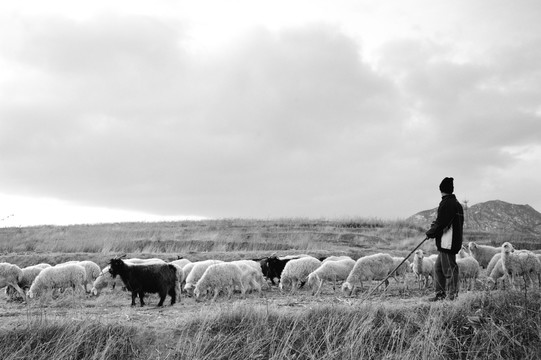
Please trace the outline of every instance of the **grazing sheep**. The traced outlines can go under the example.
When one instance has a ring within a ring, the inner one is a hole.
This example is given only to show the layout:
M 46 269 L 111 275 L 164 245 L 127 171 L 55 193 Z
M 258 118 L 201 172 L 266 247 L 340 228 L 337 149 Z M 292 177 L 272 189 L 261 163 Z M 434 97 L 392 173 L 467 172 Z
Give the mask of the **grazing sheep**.
M 79 261 L 79 265 L 83 266 L 86 272 L 86 276 L 83 285 L 84 283 L 85 292 L 88 292 L 87 288 L 87 284 L 93 284 L 96 278 L 100 275 L 101 271 L 100 267 L 95 263 L 91 261 L 87 260 L 83 261 Z
M 192 264 L 192 269 L 189 269 L 189 273 L 186 275 L 184 288 L 188 293 L 192 292 L 196 284 L 203 275 L 207 268 L 212 265 L 224 262 L 220 260 L 203 260 L 205 261 L 200 261 L 189 264 L 184 267 L 186 268 Z
M 198 262 L 198 261 L 194 262 L 191 262 L 185 265 L 183 268 L 185 275 L 185 277 L 187 277 L 193 268 Z
M 490 275 L 498 262 L 501 258 L 501 250 L 500 252 L 494 255 L 488 264 L 486 270 L 488 271 L 486 272 L 487 276 L 491 276 Z M 502 275 L 503 277 L 503 272 Z
M 469 290 L 474 290 L 475 284 L 479 274 L 479 264 L 477 260 L 463 250 L 459 251 L 459 257 L 456 261 L 459 271 L 459 279 L 464 282 Z
M 282 292 L 286 285 L 291 285 L 291 293 L 294 293 L 297 287 L 298 283 L 305 283 L 310 273 L 318 268 L 322 264 L 320 260 L 310 256 L 308 256 L 295 259 L 293 259 L 286 263 L 281 275 L 279 287 Z
M 478 261 L 479 265 L 483 268 L 487 268 L 488 264 L 495 254 L 500 253 L 501 248 L 484 245 L 480 245 L 474 242 L 469 242 L 468 246 L 470 254 Z
M 489 289 L 493 289 L 497 287 L 498 281 L 500 278 L 504 278 L 502 280 L 502 287 L 505 288 L 505 281 L 506 279 L 504 277 L 505 273 L 503 269 L 503 264 L 501 260 L 501 254 L 493 264 L 492 264 L 492 259 L 490 264 L 489 262 L 489 268 L 492 265 L 489 275 L 487 271 L 488 276 L 487 281 L 487 285 Z M 494 260 L 498 254 L 493 257 Z
M 0 288 L 7 286 L 12 286 L 22 296 L 24 301 L 26 301 L 26 296 L 24 292 L 19 285 L 23 278 L 23 273 L 21 269 L 16 265 L 8 263 L 2 262 L 0 265 Z
M 312 289 L 312 295 L 319 295 L 323 284 L 325 280 L 333 282 L 333 290 L 336 291 L 336 282 L 337 280 L 341 281 L 346 280 L 349 274 L 353 268 L 356 262 L 352 259 L 348 257 L 337 260 L 323 261 L 322 265 L 308 275 L 307 285 Z
M 502 288 L 505 289 L 505 285 L 508 279 L 504 277 L 505 273 L 503 268 L 503 264 L 501 260 L 501 252 L 495 255 L 494 255 L 487 267 L 487 275 L 488 287 L 493 289 L 497 287 L 499 279 L 501 279 Z M 530 280 L 529 274 L 521 273 L 524 279 L 525 284 L 529 284 Z M 528 250 L 516 250 L 512 252 L 515 254 L 519 254 L 523 252 L 528 252 Z
M 124 285 L 120 277 L 113 277 L 109 271 L 111 265 L 107 265 L 107 266 L 103 268 L 98 276 L 94 281 L 93 286 L 91 292 L 94 296 L 98 296 L 102 289 L 110 285 L 113 290 L 118 286 L 123 287 Z M 123 261 L 128 264 L 136 265 L 147 264 L 164 264 L 165 262 L 161 259 L 157 258 L 145 259 L 133 258 L 128 259 L 124 259 Z
M 27 294 L 29 298 L 33 298 L 39 295 L 46 290 L 53 289 L 64 289 L 70 287 L 72 287 L 74 291 L 81 289 L 85 291 L 83 284 L 86 278 L 86 271 L 84 267 L 78 264 L 60 264 L 53 267 L 46 268 L 41 271 L 34 280 Z
M 243 259 L 241 260 L 237 260 L 231 261 L 232 263 L 241 264 L 245 264 L 260 272 L 263 277 L 261 266 L 259 262 L 252 260 L 247 259 Z
M 434 278 L 434 266 L 435 262 L 429 259 L 424 257 L 424 253 L 422 249 L 417 249 L 414 254 L 414 258 L 412 262 L 412 269 L 417 278 L 419 282 L 419 287 L 421 290 L 423 283 L 425 288 L 428 287 L 429 282 L 429 278 Z
M 274 278 L 280 279 L 282 273 L 285 266 L 291 259 L 289 258 L 285 259 L 279 258 L 274 255 L 272 255 L 267 258 L 261 259 L 260 262 L 260 267 L 261 265 L 263 275 L 270 281 L 272 285 L 276 285 L 275 284 Z
M 120 277 L 113 277 L 109 271 L 111 265 L 108 265 L 102 269 L 99 275 L 95 280 L 92 287 L 91 292 L 94 296 L 98 296 L 102 289 L 110 285 L 113 290 L 118 286 L 123 287 L 124 285 Z M 163 260 L 155 258 L 151 259 L 140 259 L 135 258 L 131 259 L 125 259 L 124 262 L 128 264 L 138 265 L 145 264 L 161 264 L 165 263 Z M 183 272 L 179 272 L 177 268 L 177 274 L 179 279 L 181 279 L 179 282 L 179 286 L 177 289 L 177 294 L 180 295 L 180 284 L 183 279 Z M 170 263 L 174 263 L 174 261 Z
M 83 282 L 84 287 L 86 292 L 88 293 L 87 284 L 93 284 L 94 280 L 98 277 L 101 272 L 100 267 L 95 263 L 91 261 L 87 260 L 81 261 L 69 261 L 55 265 L 58 266 L 73 264 L 78 264 L 84 267 L 86 271 L 86 276 Z
M 344 293 L 349 290 L 349 296 L 355 294 L 355 289 L 359 284 L 362 291 L 363 285 L 363 281 L 381 280 L 385 279 L 394 268 L 394 261 L 390 254 L 383 253 L 376 254 L 359 258 L 342 286 L 342 290 Z M 388 279 L 384 282 L 388 287 Z
M 243 283 L 246 291 L 256 290 L 260 295 L 262 287 L 267 287 L 267 283 L 263 277 L 262 271 L 259 263 L 255 261 L 251 260 L 238 260 L 230 262 L 239 266 L 242 272 Z
M 37 276 L 44 268 L 51 267 L 51 265 L 44 263 L 40 263 L 40 264 L 29 266 L 22 269 L 22 279 L 18 284 L 21 289 L 25 292 L 28 290 L 34 280 Z M 6 294 L 10 299 L 14 300 L 18 294 L 20 295 L 14 287 L 9 284 L 6 288 Z
M 177 300 L 180 301 L 181 299 L 182 285 L 184 281 L 185 277 L 184 276 L 184 271 L 182 267 L 171 262 L 167 264 L 174 266 L 176 270 L 176 282 L 175 287 L 176 285 L 175 292 L 176 290 Z
M 527 276 L 530 280 L 532 275 L 537 275 L 539 285 L 541 286 L 541 264 L 537 256 L 533 252 L 526 250 L 515 251 L 511 243 L 507 242 L 501 246 L 501 259 L 505 277 L 510 277 L 511 286 L 515 290 L 515 277 L 524 273 L 525 281 Z
M 109 271 L 113 277 L 120 276 L 128 291 L 131 291 L 132 299 L 131 305 L 135 307 L 135 299 L 138 295 L 141 307 L 144 306 L 144 297 L 145 293 L 159 293 L 160 299 L 158 306 L 162 306 L 168 294 L 171 298 L 171 305 L 175 304 L 177 296 L 176 291 L 178 284 L 177 268 L 173 265 L 167 264 L 145 264 L 135 265 L 126 263 L 121 259 L 115 258 L 110 260 L 110 266 Z
M 235 287 L 239 288 L 243 297 L 245 296 L 245 287 L 242 280 L 242 271 L 238 264 L 223 262 L 221 263 L 210 264 L 195 286 L 194 295 L 198 301 L 203 296 L 204 296 L 213 292 L 214 295 L 211 301 L 215 301 L 221 291 L 227 291 L 228 295 L 228 299 L 231 299 L 232 294 Z
M 109 271 L 111 265 L 107 265 L 107 266 L 103 268 L 99 276 L 95 280 L 92 287 L 91 292 L 94 296 L 98 296 L 101 291 L 105 288 L 110 285 L 113 290 L 118 286 L 121 287 L 124 285 L 120 277 L 113 278 L 113 277 Z

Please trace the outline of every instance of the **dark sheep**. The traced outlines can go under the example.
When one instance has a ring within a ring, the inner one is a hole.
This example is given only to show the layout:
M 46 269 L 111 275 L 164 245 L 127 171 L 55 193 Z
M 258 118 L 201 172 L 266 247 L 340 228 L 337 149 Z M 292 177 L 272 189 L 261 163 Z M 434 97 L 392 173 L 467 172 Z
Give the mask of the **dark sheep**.
M 283 270 L 287 262 L 292 259 L 280 259 L 275 256 L 270 256 L 270 257 L 260 260 L 260 264 L 262 269 L 262 272 L 265 277 L 270 280 L 273 285 L 275 285 L 274 278 L 280 279 Z
M 109 271 L 113 277 L 120 276 L 128 291 L 132 292 L 132 301 L 131 305 L 135 307 L 135 299 L 139 294 L 141 308 L 144 304 L 144 293 L 159 293 L 160 299 L 158 306 L 162 306 L 167 295 L 171 296 L 171 305 L 175 304 L 176 300 L 176 284 L 177 278 L 175 265 L 166 264 L 152 264 L 130 265 L 125 263 L 122 259 L 116 258 L 110 260 L 110 267 Z

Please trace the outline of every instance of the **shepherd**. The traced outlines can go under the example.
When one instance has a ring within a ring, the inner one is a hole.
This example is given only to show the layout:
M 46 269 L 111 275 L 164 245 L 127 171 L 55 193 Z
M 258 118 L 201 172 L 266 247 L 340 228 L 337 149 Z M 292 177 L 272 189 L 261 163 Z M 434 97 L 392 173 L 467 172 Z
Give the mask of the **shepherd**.
M 446 299 L 453 300 L 458 296 L 459 284 L 459 270 L 456 261 L 456 254 L 461 250 L 463 239 L 463 231 L 464 215 L 463 208 L 454 195 L 454 186 L 452 177 L 445 177 L 440 184 L 439 188 L 442 198 L 437 210 L 437 216 L 430 228 L 426 233 L 427 238 L 434 238 L 438 253 L 434 268 L 435 278 L 434 285 L 435 295 L 427 300 L 431 301 L 438 301 Z

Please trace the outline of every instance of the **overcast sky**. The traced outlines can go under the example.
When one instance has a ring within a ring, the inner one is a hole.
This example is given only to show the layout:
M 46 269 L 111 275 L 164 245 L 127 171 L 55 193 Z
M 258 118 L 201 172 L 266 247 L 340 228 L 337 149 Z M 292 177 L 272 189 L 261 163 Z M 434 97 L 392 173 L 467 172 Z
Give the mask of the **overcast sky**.
M 1 1 L 0 6 L 0 219 L 0 227 L 36 224 L 60 224 L 194 218 L 361 217 L 399 219 L 436 206 L 440 199 L 438 185 L 445 176 L 454 176 L 456 197 L 472 204 L 494 199 L 541 208 L 541 1 L 486 0 L 306 1 L 220 1 L 73 1 Z

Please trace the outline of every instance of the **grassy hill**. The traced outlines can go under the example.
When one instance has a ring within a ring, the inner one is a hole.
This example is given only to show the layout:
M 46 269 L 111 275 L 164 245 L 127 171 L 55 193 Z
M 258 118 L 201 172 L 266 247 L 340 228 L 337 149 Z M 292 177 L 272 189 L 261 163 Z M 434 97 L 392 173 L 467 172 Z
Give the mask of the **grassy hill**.
M 142 223 L 126 223 L 62 226 L 44 226 L 0 229 L 0 259 L 25 266 L 38 260 L 53 263 L 61 262 L 67 257 L 88 257 L 101 264 L 108 261 L 111 255 L 126 254 L 141 257 L 160 256 L 171 260 L 181 256 L 196 260 L 215 257 L 227 260 L 235 258 L 255 258 L 276 253 L 280 255 L 284 254 L 307 253 L 320 256 L 331 254 L 346 254 L 355 258 L 384 249 L 403 255 L 424 237 L 424 229 L 406 222 L 371 219 L 345 219 L 341 220 L 311 219 L 288 219 L 266 220 L 224 219 L 218 220 Z

